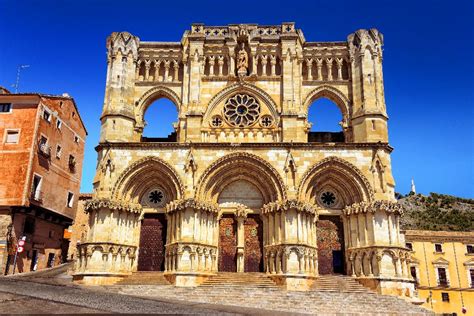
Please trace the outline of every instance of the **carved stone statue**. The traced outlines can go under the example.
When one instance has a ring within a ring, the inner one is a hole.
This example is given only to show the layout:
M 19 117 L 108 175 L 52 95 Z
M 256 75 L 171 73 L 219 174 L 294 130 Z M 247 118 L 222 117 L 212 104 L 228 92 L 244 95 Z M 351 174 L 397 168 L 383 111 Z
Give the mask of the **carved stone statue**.
M 245 75 L 247 74 L 248 66 L 248 55 L 246 51 L 245 50 L 244 43 L 242 43 L 241 48 L 238 53 L 237 64 L 237 68 L 239 76 Z

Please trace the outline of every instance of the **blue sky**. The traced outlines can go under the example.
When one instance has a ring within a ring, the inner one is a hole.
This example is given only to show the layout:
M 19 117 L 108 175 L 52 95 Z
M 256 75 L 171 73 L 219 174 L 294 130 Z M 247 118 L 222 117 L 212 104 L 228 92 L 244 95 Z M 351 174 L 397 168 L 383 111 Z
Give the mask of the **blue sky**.
M 409 191 L 410 179 L 414 177 L 419 193 L 436 192 L 474 198 L 474 31 L 473 18 L 474 6 L 472 1 L 293 1 L 239 1 L 124 1 L 114 0 L 10 1 L 0 0 L 0 85 L 10 88 L 15 81 L 17 65 L 23 64 L 31 65 L 22 75 L 19 92 L 38 92 L 56 94 L 66 92 L 75 98 L 89 133 L 87 141 L 82 186 L 83 193 L 90 191 L 96 164 L 96 151 L 100 126 L 99 117 L 101 112 L 105 85 L 106 59 L 105 39 L 111 32 L 126 30 L 146 41 L 179 41 L 192 22 L 202 22 L 209 25 L 222 25 L 233 23 L 279 24 L 284 21 L 295 21 L 308 41 L 344 41 L 348 34 L 360 28 L 378 28 L 384 35 L 384 73 L 386 102 L 388 109 L 390 143 L 395 149 L 392 155 L 392 164 L 398 192 L 405 193 Z M 175 115 L 163 101 L 148 111 L 145 118 L 172 122 Z M 322 125 L 340 115 L 322 101 L 320 108 L 310 111 L 314 120 Z M 170 130 L 169 124 L 158 124 L 150 133 L 168 134 Z

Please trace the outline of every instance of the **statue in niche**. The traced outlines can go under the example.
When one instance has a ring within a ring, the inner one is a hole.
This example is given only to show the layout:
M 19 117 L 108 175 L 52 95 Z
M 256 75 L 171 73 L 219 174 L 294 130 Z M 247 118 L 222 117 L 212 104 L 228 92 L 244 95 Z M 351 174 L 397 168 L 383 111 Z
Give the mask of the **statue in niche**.
M 248 65 L 248 55 L 245 49 L 244 43 L 242 43 L 241 46 L 241 48 L 238 53 L 237 64 L 237 71 L 239 76 L 242 76 L 247 75 Z

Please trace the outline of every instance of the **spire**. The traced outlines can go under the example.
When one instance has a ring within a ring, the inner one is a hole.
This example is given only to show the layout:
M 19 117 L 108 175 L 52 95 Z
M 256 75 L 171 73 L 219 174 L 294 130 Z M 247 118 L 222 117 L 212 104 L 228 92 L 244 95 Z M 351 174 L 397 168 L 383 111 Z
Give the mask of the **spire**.
M 416 194 L 416 189 L 414 181 L 414 180 L 412 177 L 411 184 L 411 188 L 410 192 L 414 192 L 412 193 Z

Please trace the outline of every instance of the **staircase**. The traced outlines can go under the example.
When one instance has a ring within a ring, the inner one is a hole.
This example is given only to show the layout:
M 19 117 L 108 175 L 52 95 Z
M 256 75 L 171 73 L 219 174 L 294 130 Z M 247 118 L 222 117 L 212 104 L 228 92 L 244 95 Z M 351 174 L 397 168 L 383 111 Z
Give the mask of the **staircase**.
M 171 285 L 164 276 L 163 272 L 149 271 L 138 271 L 140 272 L 135 272 L 131 275 L 127 277 L 116 283 L 118 285 Z
M 270 277 L 263 273 L 219 273 L 209 278 L 199 286 L 194 288 L 182 288 L 169 285 L 162 273 L 152 272 L 137 272 L 116 285 L 107 287 L 109 291 L 155 299 L 184 300 L 182 301 L 235 306 L 241 306 L 260 309 L 267 312 L 272 311 L 280 311 L 295 314 L 302 313 L 319 314 L 333 314 L 340 313 L 358 315 L 430 315 L 434 314 L 419 306 L 414 305 L 400 298 L 378 294 L 364 287 L 351 277 L 340 275 L 324 275 L 319 277 L 312 288 L 305 292 L 293 292 L 287 291 L 275 284 Z
M 212 276 L 200 285 L 200 288 L 240 288 L 244 287 L 259 288 L 280 288 L 264 273 L 239 273 L 225 272 L 221 272 L 213 276 Z
M 371 290 L 365 287 L 358 282 L 353 278 L 348 276 L 342 275 L 320 275 L 316 280 L 314 284 L 311 289 L 313 291 L 329 291 L 340 292 L 363 293 L 376 293 Z

